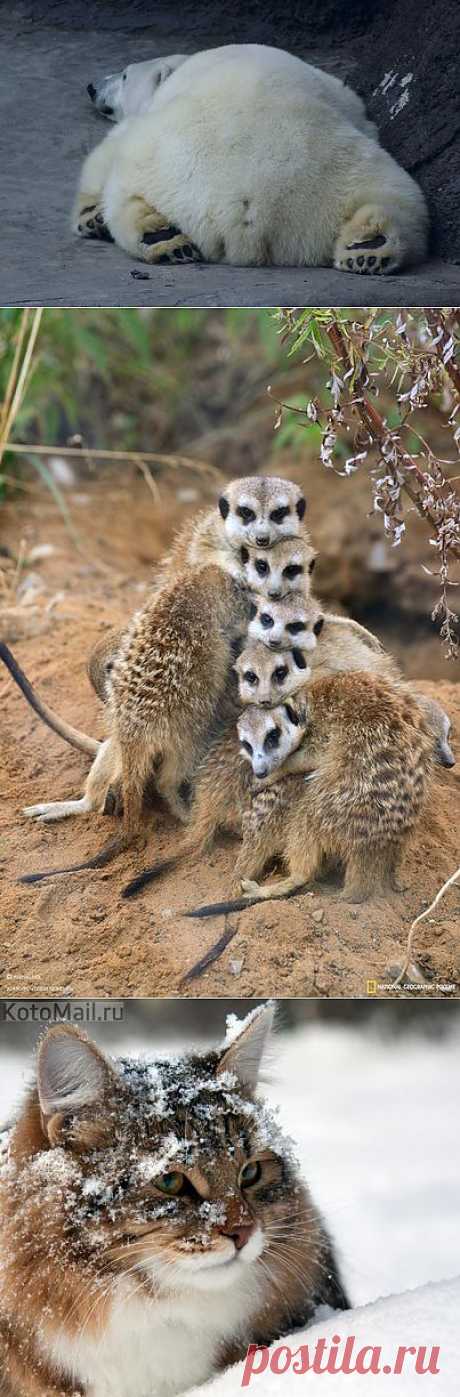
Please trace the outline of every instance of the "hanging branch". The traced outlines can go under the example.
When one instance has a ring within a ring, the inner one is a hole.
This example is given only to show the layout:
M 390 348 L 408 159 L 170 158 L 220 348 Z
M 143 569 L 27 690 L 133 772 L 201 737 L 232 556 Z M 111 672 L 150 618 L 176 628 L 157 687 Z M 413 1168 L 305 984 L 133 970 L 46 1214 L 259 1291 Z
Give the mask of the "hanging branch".
M 415 409 L 425 409 L 449 382 L 450 422 L 455 446 L 460 450 L 460 425 L 456 427 L 455 418 L 460 409 L 460 370 L 456 357 L 458 318 L 455 312 L 425 311 L 423 324 L 412 313 L 371 311 L 365 320 L 352 319 L 351 313 L 326 308 L 301 311 L 280 311 L 284 340 L 294 337 L 292 353 L 310 344 L 319 359 L 327 362 L 331 375 L 327 384 L 332 404 L 326 409 L 316 398 L 297 411 L 307 426 L 314 421 L 321 429 L 320 457 L 326 468 L 337 470 L 335 450 L 341 431 L 359 418 L 354 438 L 354 453 L 348 457 L 340 474 L 352 475 L 375 449 L 378 453 L 378 468 L 371 467 L 374 509 L 383 514 L 385 532 L 397 547 L 405 534 L 404 503 L 405 495 L 432 532 L 430 541 L 439 558 L 440 597 L 431 616 L 442 624 L 440 632 L 450 657 L 458 653 L 457 617 L 448 604 L 449 562 L 460 560 L 460 498 L 425 439 L 416 432 L 420 446 L 418 458 L 403 445 L 402 436 Z M 390 427 L 372 399 L 379 393 L 378 377 L 387 384 L 391 373 L 400 420 L 398 427 Z M 280 403 L 276 423 L 278 427 L 285 405 Z

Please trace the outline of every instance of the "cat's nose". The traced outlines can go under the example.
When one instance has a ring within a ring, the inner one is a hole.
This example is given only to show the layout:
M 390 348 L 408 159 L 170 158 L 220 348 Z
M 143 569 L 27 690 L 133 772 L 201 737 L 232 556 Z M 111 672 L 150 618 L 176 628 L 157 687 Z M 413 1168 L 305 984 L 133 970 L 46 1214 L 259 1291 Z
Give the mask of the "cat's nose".
M 242 1225 L 230 1231 L 226 1231 L 225 1229 L 221 1229 L 223 1235 L 233 1241 L 237 1251 L 241 1250 L 247 1243 L 253 1234 L 256 1226 L 252 1223 L 246 1225 Z

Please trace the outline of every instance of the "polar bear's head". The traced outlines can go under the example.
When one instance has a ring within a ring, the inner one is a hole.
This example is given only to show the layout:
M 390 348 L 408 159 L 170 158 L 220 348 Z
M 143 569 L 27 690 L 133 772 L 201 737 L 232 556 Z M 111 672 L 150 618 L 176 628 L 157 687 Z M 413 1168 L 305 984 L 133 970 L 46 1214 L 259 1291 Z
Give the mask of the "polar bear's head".
M 183 54 L 176 54 L 161 58 L 128 65 L 122 72 L 106 76 L 95 84 L 89 83 L 87 88 L 90 98 L 98 112 L 112 121 L 119 122 L 129 116 L 142 114 L 149 109 L 158 88 L 188 57 Z

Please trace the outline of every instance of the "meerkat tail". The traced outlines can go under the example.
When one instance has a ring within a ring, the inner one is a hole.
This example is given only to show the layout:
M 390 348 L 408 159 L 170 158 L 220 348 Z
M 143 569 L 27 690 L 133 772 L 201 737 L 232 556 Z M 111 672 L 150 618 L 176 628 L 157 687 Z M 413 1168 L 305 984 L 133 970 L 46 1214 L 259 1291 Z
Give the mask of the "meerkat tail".
M 191 910 L 184 910 L 181 915 L 188 918 L 203 918 L 215 915 L 221 915 L 231 912 L 235 912 L 244 910 L 265 900 L 263 897 L 243 897 L 234 900 L 207 905 Z
M 74 728 L 62 719 L 38 696 L 9 648 L 4 642 L 0 642 L 0 657 L 31 707 L 47 726 L 76 749 L 92 756 L 96 755 L 100 747 L 101 743 Z
M 182 854 L 178 854 L 166 859 L 158 862 L 142 872 L 129 882 L 122 890 L 121 896 L 125 899 L 135 896 L 140 891 L 151 882 L 175 868 L 180 861 Z
M 34 884 L 49 878 L 82 871 L 89 869 L 96 869 L 104 867 L 113 860 L 116 856 L 127 848 L 127 844 L 123 837 L 113 840 L 89 860 L 61 868 L 56 868 L 40 872 L 22 875 L 17 881 L 21 884 Z

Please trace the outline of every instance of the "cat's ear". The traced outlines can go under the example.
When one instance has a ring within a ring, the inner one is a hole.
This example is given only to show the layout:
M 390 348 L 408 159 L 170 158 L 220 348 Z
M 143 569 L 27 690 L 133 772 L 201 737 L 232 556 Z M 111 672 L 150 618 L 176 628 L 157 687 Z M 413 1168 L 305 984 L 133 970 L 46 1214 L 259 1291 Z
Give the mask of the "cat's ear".
M 43 1117 L 48 1119 L 59 1113 L 71 1114 L 101 1101 L 112 1074 L 110 1065 L 95 1045 L 70 1026 L 60 1025 L 49 1030 L 40 1045 L 37 1063 L 37 1083 L 40 1107 Z
M 217 1070 L 217 1075 L 227 1072 L 234 1074 L 245 1088 L 253 1090 L 257 1084 L 261 1060 L 268 1036 L 272 1027 L 275 1013 L 275 1004 L 267 1003 L 251 1012 L 247 1018 L 237 1025 L 236 1031 L 232 1024 L 227 1033 Z

